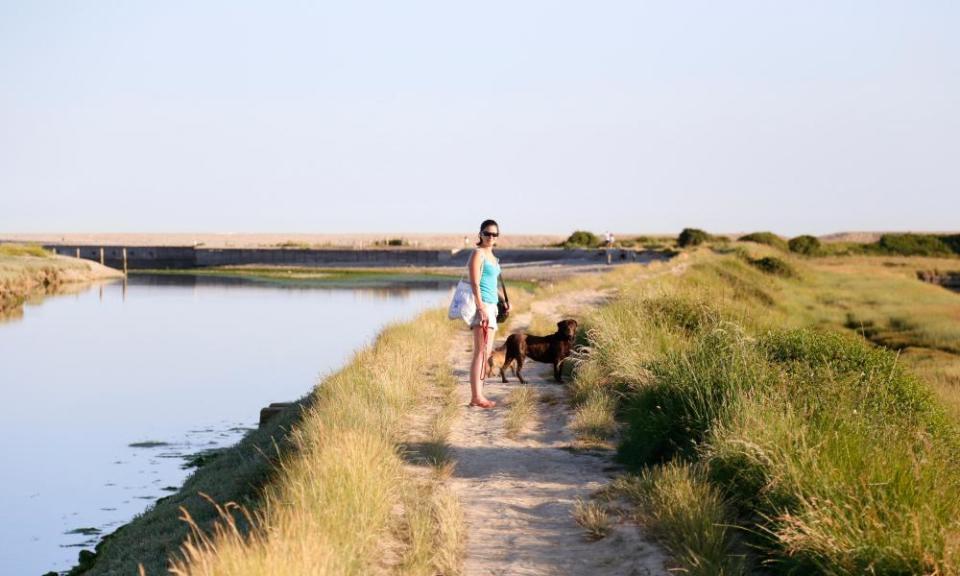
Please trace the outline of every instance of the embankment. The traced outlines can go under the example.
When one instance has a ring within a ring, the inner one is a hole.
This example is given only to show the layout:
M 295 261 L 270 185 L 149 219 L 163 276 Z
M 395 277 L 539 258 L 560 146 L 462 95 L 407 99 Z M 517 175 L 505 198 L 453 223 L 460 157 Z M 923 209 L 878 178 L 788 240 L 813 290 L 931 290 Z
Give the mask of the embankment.
M 54 255 L 35 250 L 3 245 L 0 249 L 0 317 L 17 313 L 25 301 L 30 297 L 54 294 L 82 283 L 123 277 L 122 273 L 90 261 Z
M 602 423 L 618 416 L 621 431 L 619 459 L 636 473 L 620 477 L 607 492 L 613 502 L 623 499 L 634 504 L 636 513 L 674 554 L 677 568 L 689 574 L 960 574 L 960 481 L 958 421 L 950 416 L 937 382 L 918 377 L 895 351 L 936 346 L 938 350 L 958 350 L 960 301 L 955 295 L 918 282 L 886 265 L 888 259 L 813 261 L 770 250 L 751 255 L 744 246 L 723 255 L 701 250 L 684 275 L 641 285 L 622 276 L 620 298 L 586 318 L 589 346 L 581 356 L 572 387 L 582 421 Z M 898 336 L 879 339 L 863 328 L 870 323 Z M 610 427 L 587 427 L 595 435 L 611 434 Z
M 455 388 L 446 352 L 454 325 L 439 311 L 430 311 L 407 323 L 386 327 L 372 345 L 359 351 L 344 368 L 324 379 L 310 394 L 229 449 L 208 456 L 179 492 L 157 502 L 154 507 L 108 537 L 93 552 L 84 553 L 71 575 L 136 574 L 142 564 L 144 574 L 285 574 L 456 574 L 462 540 L 456 502 L 438 479 L 446 463 L 445 440 L 456 407 Z

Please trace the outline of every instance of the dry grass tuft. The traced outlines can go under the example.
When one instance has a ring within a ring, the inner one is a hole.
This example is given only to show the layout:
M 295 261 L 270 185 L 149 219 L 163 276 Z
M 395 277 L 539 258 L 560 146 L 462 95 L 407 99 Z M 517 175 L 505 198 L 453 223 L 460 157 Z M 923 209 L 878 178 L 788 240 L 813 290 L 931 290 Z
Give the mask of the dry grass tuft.
M 604 505 L 595 501 L 585 501 L 581 499 L 577 499 L 573 508 L 573 515 L 576 522 L 586 530 L 588 538 L 592 540 L 598 540 L 603 538 L 609 534 L 611 530 L 611 525 L 608 512 Z
M 530 385 L 521 385 L 512 389 L 508 395 L 506 401 L 508 410 L 504 420 L 507 436 L 511 438 L 516 438 L 530 423 L 536 415 L 538 396 L 536 391 Z

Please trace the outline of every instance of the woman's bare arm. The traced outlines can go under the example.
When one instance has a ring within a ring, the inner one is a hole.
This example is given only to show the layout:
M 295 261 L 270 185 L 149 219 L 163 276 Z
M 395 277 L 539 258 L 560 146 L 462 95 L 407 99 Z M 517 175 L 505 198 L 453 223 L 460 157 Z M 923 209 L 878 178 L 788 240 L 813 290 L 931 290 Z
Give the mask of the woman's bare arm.
M 469 262 L 470 280 L 472 291 L 477 305 L 478 311 L 485 315 L 479 284 L 482 272 L 483 257 L 478 250 L 474 251 Z

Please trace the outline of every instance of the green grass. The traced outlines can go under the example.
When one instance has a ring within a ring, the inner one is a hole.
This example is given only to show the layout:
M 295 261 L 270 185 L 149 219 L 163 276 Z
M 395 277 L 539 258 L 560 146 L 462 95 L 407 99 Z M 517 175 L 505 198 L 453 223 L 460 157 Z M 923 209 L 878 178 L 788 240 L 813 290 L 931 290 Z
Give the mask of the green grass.
M 789 250 L 787 241 L 781 237 L 771 232 L 755 232 L 741 237 L 738 240 L 742 242 L 750 242 L 767 245 L 782 251 L 785 252 Z
M 735 576 L 747 573 L 747 557 L 736 523 L 736 515 L 719 489 L 707 481 L 700 469 L 685 463 L 669 463 L 648 468 L 638 475 L 621 476 L 605 491 L 605 495 L 625 498 L 635 506 L 638 518 L 670 552 L 674 564 L 683 573 L 699 576 Z
M 615 407 L 615 400 L 606 394 L 595 391 L 590 394 L 578 405 L 571 422 L 570 426 L 579 441 L 588 444 L 601 444 L 613 438 L 617 430 L 617 424 L 613 415 Z
M 960 451 L 957 422 L 935 382 L 920 380 L 889 342 L 845 327 L 849 313 L 911 319 L 884 323 L 906 340 L 906 350 L 926 350 L 950 357 L 960 338 L 955 294 L 911 279 L 905 270 L 882 265 L 880 261 L 845 262 L 839 270 L 829 262 L 782 258 L 800 273 L 790 278 L 757 270 L 736 253 L 723 256 L 695 252 L 686 275 L 636 283 L 624 276 L 620 298 L 587 317 L 588 347 L 579 355 L 571 392 L 578 410 L 601 397 L 624 424 L 618 457 L 639 472 L 637 505 L 685 570 L 703 574 L 736 573 L 754 565 L 776 574 L 956 574 L 960 569 Z M 924 357 L 928 374 L 944 366 L 941 356 Z M 942 372 L 941 379 L 956 386 L 956 367 Z

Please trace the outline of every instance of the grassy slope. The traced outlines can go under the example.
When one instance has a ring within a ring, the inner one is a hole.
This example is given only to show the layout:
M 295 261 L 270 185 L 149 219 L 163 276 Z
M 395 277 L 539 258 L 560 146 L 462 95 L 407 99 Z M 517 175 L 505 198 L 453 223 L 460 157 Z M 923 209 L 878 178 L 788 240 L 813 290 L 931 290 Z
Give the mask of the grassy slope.
M 960 467 L 957 463 L 957 426 L 930 391 L 930 382 L 919 382 L 892 351 L 871 346 L 849 328 L 848 313 L 892 326 L 898 338 L 873 338 L 885 346 L 954 349 L 960 335 L 956 321 L 960 296 L 923 284 L 882 260 L 805 261 L 778 254 L 799 276 L 789 279 L 758 271 L 735 252 L 723 257 L 701 252 L 685 276 L 633 282 L 627 269 L 620 273 L 621 297 L 589 318 L 590 350 L 581 360 L 572 389 L 582 414 L 601 412 L 604 401 L 618 407 L 625 427 L 620 457 L 643 474 L 622 479 L 614 492 L 627 496 L 675 554 L 680 567 L 696 574 L 738 574 L 761 565 L 776 573 L 862 574 L 957 573 L 960 568 Z M 908 314 L 912 323 L 886 320 Z M 957 388 L 955 380 L 932 385 Z M 940 398 L 951 399 L 946 390 L 938 390 Z
M 361 350 L 347 366 L 321 383 L 302 403 L 303 410 L 290 411 L 282 420 L 254 433 L 198 470 L 178 493 L 162 501 L 106 541 L 92 570 L 83 574 L 135 573 L 141 561 L 147 574 L 163 574 L 169 567 L 177 574 L 368 574 L 376 570 L 405 574 L 458 573 L 462 535 L 457 502 L 438 481 L 447 468 L 444 445 L 456 400 L 446 355 L 452 324 L 438 311 L 424 313 L 413 322 L 387 327 L 371 347 Z M 189 533 L 193 535 L 182 548 L 182 556 L 170 557 Z

